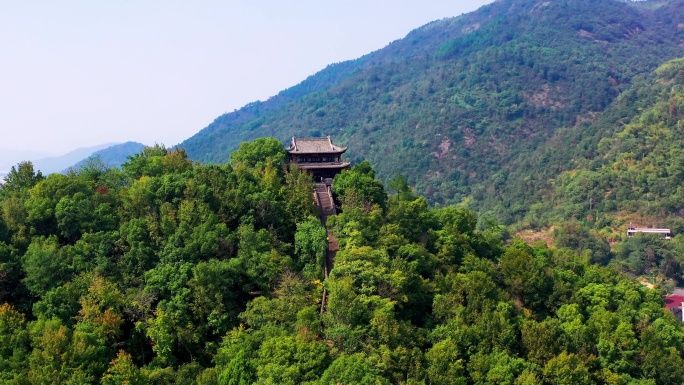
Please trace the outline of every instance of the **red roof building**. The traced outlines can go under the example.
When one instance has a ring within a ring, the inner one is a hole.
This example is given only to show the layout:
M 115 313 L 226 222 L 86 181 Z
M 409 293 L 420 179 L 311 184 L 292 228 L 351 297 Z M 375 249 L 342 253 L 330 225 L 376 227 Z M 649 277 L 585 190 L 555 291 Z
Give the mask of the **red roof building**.
M 684 314 L 682 314 L 682 307 L 684 303 L 684 296 L 680 295 L 671 295 L 665 297 L 664 302 L 665 300 L 665 306 L 664 308 L 672 312 L 676 317 L 684 322 Z

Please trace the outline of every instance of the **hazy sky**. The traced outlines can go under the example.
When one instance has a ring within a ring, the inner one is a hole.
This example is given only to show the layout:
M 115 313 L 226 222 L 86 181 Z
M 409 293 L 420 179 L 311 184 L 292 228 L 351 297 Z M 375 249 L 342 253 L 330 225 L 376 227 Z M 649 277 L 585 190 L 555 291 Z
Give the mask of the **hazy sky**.
M 37 151 L 58 154 L 80 147 L 132 140 L 147 144 L 160 143 L 174 145 L 196 133 L 219 115 L 256 100 L 265 100 L 333 63 L 356 58 L 382 47 L 430 21 L 473 11 L 492 0 L 352 0 L 332 2 L 307 0 L 199 1 L 68 0 L 56 1 L 0 1 L 0 149 Z

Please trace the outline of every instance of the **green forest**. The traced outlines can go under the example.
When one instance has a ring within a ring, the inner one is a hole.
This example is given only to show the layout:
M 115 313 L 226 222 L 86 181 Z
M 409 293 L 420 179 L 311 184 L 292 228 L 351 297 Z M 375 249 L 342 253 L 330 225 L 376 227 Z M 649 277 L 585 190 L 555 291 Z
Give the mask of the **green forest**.
M 286 154 L 278 138 L 262 138 L 242 144 L 224 165 L 200 165 L 189 160 L 185 152 L 155 145 L 132 157 L 118 170 L 93 161 L 67 175 L 53 174 L 45 177 L 27 161 L 12 168 L 0 190 L 0 383 L 7 384 L 562 384 L 680 384 L 684 375 L 684 328 L 673 315 L 663 310 L 662 290 L 646 288 L 626 275 L 593 262 L 591 253 L 574 251 L 590 238 L 578 231 L 558 234 L 567 247 L 550 248 L 543 242 L 530 245 L 511 236 L 509 229 L 460 206 L 432 207 L 399 175 L 383 184 L 367 161 L 335 177 L 333 191 L 342 211 L 327 222 L 340 244 L 329 278 L 323 278 L 323 262 L 328 240 L 312 198 L 313 184 L 309 175 L 286 165 Z

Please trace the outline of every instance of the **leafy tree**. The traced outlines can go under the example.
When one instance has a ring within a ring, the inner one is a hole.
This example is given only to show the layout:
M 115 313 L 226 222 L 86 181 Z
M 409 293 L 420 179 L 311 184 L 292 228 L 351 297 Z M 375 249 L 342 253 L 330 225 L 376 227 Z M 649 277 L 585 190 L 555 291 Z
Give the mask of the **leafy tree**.
M 26 276 L 23 281 L 27 288 L 34 294 L 41 296 L 48 292 L 49 290 L 66 282 L 71 278 L 71 268 L 70 261 L 66 260 L 60 251 L 59 243 L 55 235 L 48 238 L 35 238 L 33 242 L 29 246 L 26 253 L 23 258 L 22 263 Z
M 393 198 L 398 201 L 412 201 L 419 197 L 414 194 L 411 188 L 406 179 L 403 175 L 399 174 L 387 181 L 389 189 L 393 190 L 395 194 Z M 368 172 L 368 176 L 374 177 L 374 170 L 370 169 Z M 365 166 L 361 166 L 360 170 L 371 167 L 367 161 Z
M 242 142 L 237 150 L 230 154 L 232 164 L 239 162 L 250 168 L 263 168 L 268 163 L 277 166 L 284 164 L 286 157 L 286 153 L 281 142 L 277 138 L 258 138 L 250 142 Z
M 17 251 L 3 242 L 0 242 L 0 302 L 7 302 L 18 299 L 23 295 L 21 286 L 20 288 L 22 269 L 19 256 L 17 255 Z
M 390 382 L 381 376 L 377 369 L 370 365 L 367 357 L 360 355 L 343 355 L 333 361 L 320 378 L 319 384 L 324 385 L 334 385 L 342 383 L 346 384 L 365 385 L 374 385 L 389 384 Z
M 75 327 L 72 336 L 71 351 L 67 361 L 67 365 L 74 368 L 69 380 L 71 382 L 87 381 L 92 382 L 103 375 L 107 368 L 108 361 L 110 360 L 110 352 L 107 343 L 106 336 L 103 331 L 91 323 L 87 322 L 79 322 Z
M 565 352 L 561 352 L 560 354 L 549 361 L 544 369 L 544 376 L 547 382 L 551 384 L 567 385 L 574 384 L 590 384 L 594 383 L 591 378 L 587 364 L 581 357 L 574 354 L 569 354 Z
M 554 238 L 557 247 L 566 247 L 570 248 L 577 253 L 581 253 L 586 250 L 590 252 L 592 262 L 604 264 L 610 260 L 612 256 L 608 242 L 592 234 L 585 228 L 576 223 L 568 222 L 554 230 Z
M 435 226 L 433 214 L 428 208 L 427 202 L 422 198 L 417 198 L 414 200 L 393 200 L 389 206 L 387 215 L 389 221 L 397 225 L 401 235 L 407 239 L 414 242 L 427 243 L 429 233 Z
M 320 320 L 317 312 L 313 318 L 308 320 L 310 307 L 313 302 L 310 286 L 302 277 L 290 272 L 285 272 L 282 276 L 274 293 L 274 298 L 260 297 L 254 299 L 248 303 L 244 312 L 240 314 L 240 318 L 250 327 L 259 329 L 269 326 L 274 326 L 294 332 L 298 324 L 310 330 L 320 328 Z M 305 319 L 310 322 L 304 323 Z
M 532 255 L 529 248 L 519 241 L 512 247 L 508 248 L 501 258 L 500 267 L 504 282 L 509 288 L 512 295 L 521 301 L 526 306 L 543 312 L 547 295 L 551 292 L 553 284 L 552 277 L 548 272 L 543 263 Z
M 655 379 L 657 383 L 672 384 L 680 380 L 683 373 L 681 350 L 682 341 L 680 338 L 682 334 L 681 328 L 677 327 L 673 323 L 669 322 L 664 319 L 657 319 L 649 327 L 642 331 L 641 337 L 642 341 L 640 353 L 642 357 L 641 370 L 645 378 L 651 378 Z
M 86 198 L 83 193 L 78 193 L 71 197 L 63 197 L 57 204 L 55 208 L 55 217 L 57 221 L 57 227 L 63 237 L 71 241 L 75 241 L 81 236 L 82 232 L 98 228 L 93 222 L 96 214 L 93 200 Z M 102 230 L 108 230 L 106 227 Z
M 297 224 L 297 231 L 295 234 L 295 253 L 299 254 L 299 264 L 300 268 L 309 264 L 316 266 L 320 266 L 324 261 L 325 254 L 328 248 L 328 242 L 326 230 L 321 224 L 320 220 L 310 215 L 305 221 Z
M 522 342 L 525 348 L 527 360 L 538 365 L 543 366 L 551 359 L 558 355 L 563 349 L 562 341 L 563 333 L 561 328 L 557 319 L 550 318 L 540 322 L 529 319 L 523 321 L 521 332 L 522 336 Z
M 333 192 L 340 197 L 347 206 L 351 207 L 364 208 L 367 212 L 371 206 L 376 204 L 384 208 L 386 204 L 386 194 L 381 183 L 373 178 L 371 173 L 368 169 L 367 165 L 359 165 L 349 171 L 342 172 L 335 177 L 333 184 Z
M 475 384 L 513 384 L 516 379 L 526 370 L 532 369 L 522 358 L 513 357 L 506 353 L 495 351 L 494 353 L 488 354 L 484 354 L 480 352 L 472 357 L 469 363 L 469 373 Z
M 142 152 L 128 157 L 128 161 L 122 165 L 123 172 L 133 179 L 138 179 L 143 176 L 148 176 L 150 177 L 159 176 L 166 173 L 181 173 L 190 170 L 192 163 L 187 158 L 187 153 L 182 149 L 175 149 L 170 151 L 164 146 L 156 143 L 154 146 L 144 148 Z
M 275 337 L 265 340 L 259 350 L 256 361 L 257 371 L 257 383 L 299 384 L 309 381 L 314 381 L 320 377 L 331 361 L 327 347 L 324 343 L 315 341 L 307 341 L 299 337 L 289 336 Z
M 27 375 L 30 383 L 43 385 L 65 383 L 72 373 L 70 366 L 70 348 L 72 332 L 59 322 L 59 320 L 54 319 L 50 320 L 38 320 L 29 325 L 29 330 L 31 337 L 33 350 L 28 361 L 29 365 Z
M 251 364 L 247 358 L 244 350 L 240 350 L 230 361 L 222 372 L 218 375 L 218 385 L 249 385 L 253 383 L 255 378 L 255 374 Z
M 617 373 L 633 373 L 635 368 L 638 342 L 634 332 L 629 324 L 625 322 L 621 322 L 617 327 L 614 332 L 605 334 L 599 337 L 597 344 L 597 348 L 602 366 L 611 370 Z
M 290 165 L 288 172 L 285 175 L 285 182 L 282 193 L 286 206 L 286 211 L 288 215 L 294 222 L 298 223 L 304 221 L 309 216 L 316 214 L 316 209 L 313 201 L 310 197 L 314 187 L 311 176 L 306 172 L 300 169 L 294 165 Z
M 25 372 L 25 367 L 29 353 L 29 335 L 26 329 L 26 324 L 24 315 L 18 312 L 8 304 L 0 305 L 0 381 L 19 384 Z
M 178 319 L 172 315 L 159 308 L 155 312 L 155 316 L 147 322 L 145 331 L 147 336 L 153 341 L 153 345 L 152 349 L 156 355 L 154 365 L 161 367 L 172 365 L 176 363 L 176 359 L 174 355 L 175 350 L 175 346 L 179 338 L 178 331 L 182 330 L 182 326 L 178 324 Z
M 16 166 L 12 166 L 10 170 L 3 179 L 4 181 L 0 186 L 0 198 L 5 198 L 15 193 L 23 197 L 28 191 L 40 181 L 44 179 L 44 177 L 40 171 L 34 170 L 34 165 L 29 161 L 25 162 L 21 162 Z
M 250 225 L 244 224 L 239 227 L 237 231 L 238 241 L 238 257 L 248 277 L 251 284 L 256 289 L 262 290 L 267 288 L 277 280 L 281 271 L 291 263 L 289 257 L 281 255 L 278 250 L 273 248 L 271 244 L 271 235 L 267 230 L 263 229 L 257 231 Z
M 19 196 L 13 195 L 2 200 L 2 222 L 11 235 L 11 241 L 18 246 L 25 247 L 30 243 L 30 233 L 27 221 L 28 213 L 27 213 L 22 200 Z
M 117 357 L 111 362 L 109 367 L 103 377 L 101 383 L 104 385 L 116 385 L 120 384 L 141 385 L 145 385 L 149 383 L 145 375 L 133 363 L 131 355 L 122 350 L 117 355 Z
M 191 278 L 188 282 L 188 286 L 192 292 L 192 301 L 190 308 L 196 320 L 195 324 L 207 335 L 217 338 L 224 335 L 237 321 L 238 307 L 242 307 L 243 295 L 240 290 L 243 282 L 243 278 L 240 273 L 240 266 L 237 260 L 220 261 L 213 259 L 207 262 L 201 262 L 194 266 Z
M 458 358 L 458 348 L 455 342 L 450 339 L 448 339 L 435 343 L 432 347 L 426 354 L 426 358 L 428 362 L 427 375 L 431 384 L 467 384 L 467 379 L 464 360 Z

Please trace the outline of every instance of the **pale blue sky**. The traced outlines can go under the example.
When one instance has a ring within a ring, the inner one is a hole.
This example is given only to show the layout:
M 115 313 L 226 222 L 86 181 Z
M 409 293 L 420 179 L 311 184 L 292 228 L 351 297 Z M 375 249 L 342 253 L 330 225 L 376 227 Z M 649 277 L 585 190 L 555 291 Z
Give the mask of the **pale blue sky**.
M 256 100 L 264 100 L 332 63 L 353 59 L 380 48 L 430 21 L 473 11 L 492 0 L 455 1 L 439 0 L 354 0 L 331 2 L 307 0 L 219 1 L 160 1 L 104 0 L 22 1 L 0 0 L 0 149 L 37 151 L 58 154 L 77 148 L 109 142 L 139 141 L 146 144 L 159 143 L 174 145 L 196 133 L 219 115 Z

